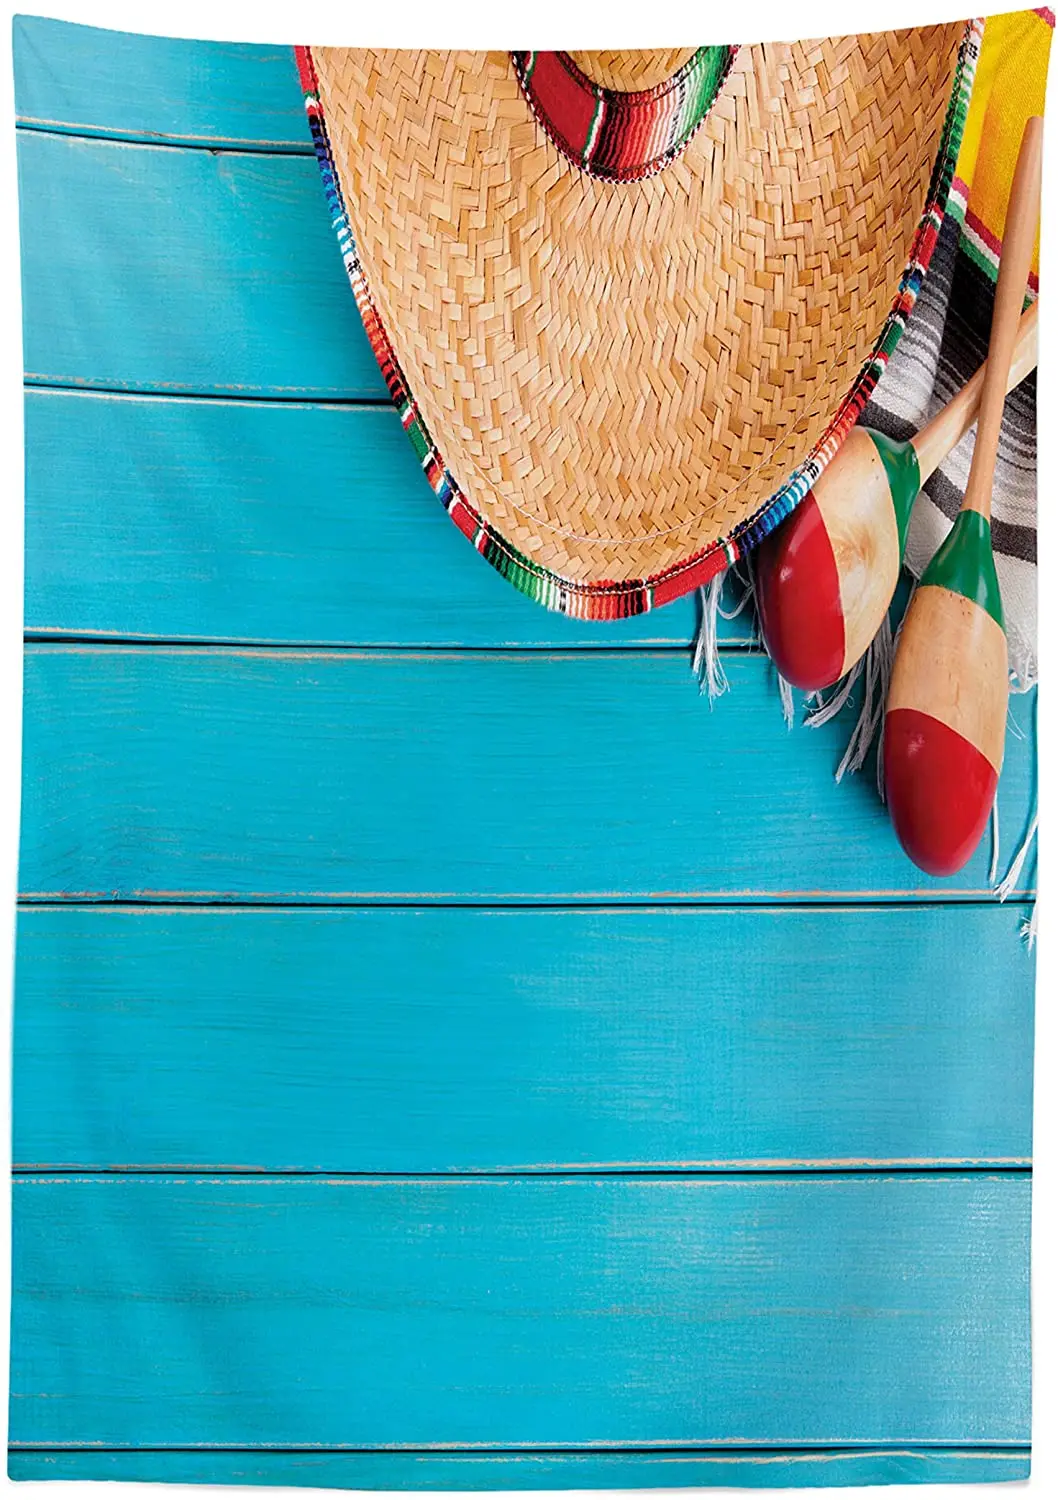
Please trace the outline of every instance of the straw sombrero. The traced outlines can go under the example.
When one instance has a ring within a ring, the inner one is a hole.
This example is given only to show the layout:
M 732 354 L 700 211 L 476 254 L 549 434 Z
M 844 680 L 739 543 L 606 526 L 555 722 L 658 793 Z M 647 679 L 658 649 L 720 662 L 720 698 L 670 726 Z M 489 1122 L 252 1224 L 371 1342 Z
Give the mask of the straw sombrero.
M 804 494 L 863 408 L 912 307 L 945 211 L 976 53 L 976 29 L 962 23 L 809 43 L 626 53 L 486 53 L 297 49 L 308 111 L 343 252 L 370 342 L 432 487 L 474 546 L 519 588 L 548 606 L 579 617 L 612 618 L 651 609 L 703 583 L 765 535 Z

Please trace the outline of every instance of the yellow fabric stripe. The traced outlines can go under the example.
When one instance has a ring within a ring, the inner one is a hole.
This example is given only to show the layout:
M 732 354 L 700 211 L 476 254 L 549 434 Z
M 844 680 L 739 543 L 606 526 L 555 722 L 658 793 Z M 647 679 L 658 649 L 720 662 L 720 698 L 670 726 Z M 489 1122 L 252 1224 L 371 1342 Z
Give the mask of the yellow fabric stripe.
M 1052 27 L 1044 18 L 1030 10 L 987 18 L 956 174 L 969 188 L 969 210 L 1001 241 L 1005 227 L 1007 202 L 1024 125 L 1029 116 L 1043 113 Z M 1032 269 L 1038 272 L 1038 243 Z

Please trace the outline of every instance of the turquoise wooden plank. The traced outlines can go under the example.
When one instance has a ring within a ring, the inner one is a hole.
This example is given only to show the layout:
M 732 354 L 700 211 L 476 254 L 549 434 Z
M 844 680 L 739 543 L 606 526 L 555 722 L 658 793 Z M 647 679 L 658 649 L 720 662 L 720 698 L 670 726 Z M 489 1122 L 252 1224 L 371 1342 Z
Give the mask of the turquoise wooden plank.
M 646 616 L 606 623 L 574 621 L 544 610 L 519 594 L 475 552 L 436 501 L 393 409 L 29 390 L 26 400 L 26 625 L 30 632 L 309 644 L 484 646 L 688 645 L 696 627 L 697 606 L 691 597 Z M 721 641 L 742 644 L 753 638 L 752 610 L 729 623 L 721 621 Z M 726 607 L 732 607 L 740 590 L 731 589 Z
M 43 644 L 26 650 L 21 885 L 25 896 L 228 900 L 512 900 L 827 899 L 852 895 L 964 897 L 987 894 L 987 839 L 961 875 L 947 882 L 924 876 L 902 855 L 868 776 L 832 784 L 848 726 L 787 732 L 765 658 L 730 655 L 731 692 L 713 712 L 700 700 L 686 660 L 679 653 L 355 653 Z M 1001 788 L 1002 827 L 1011 843 L 1028 817 L 1032 778 L 1031 703 L 1017 699 Z
M 941 1173 L 930 1176 L 363 1178 L 101 1176 L 15 1179 L 11 1437 L 15 1445 L 181 1446 L 538 1447 L 746 1446 L 1027 1443 L 1029 1435 L 1028 1176 Z
M 1028 1450 L 874 1448 L 863 1451 L 794 1452 L 766 1451 L 731 1453 L 481 1453 L 222 1452 L 177 1452 L 11 1451 L 7 1471 L 13 1480 L 78 1479 L 379 1489 L 500 1489 L 671 1488 L 689 1486 L 769 1488 L 926 1483 L 981 1483 L 1023 1480 L 1030 1475 Z
M 977 1163 L 1026 1164 L 1031 1153 L 1033 964 L 1013 938 L 1025 908 L 499 910 L 461 908 L 324 910 L 28 908 L 19 913 L 14 1092 L 14 1160 L 29 1168 L 193 1167 L 374 1172 L 582 1168 L 781 1168 Z
M 175 39 L 95 28 L 33 16 L 15 16 L 12 24 L 16 112 L 19 125 L 77 133 L 226 148 L 312 152 L 291 48 Z
M 186 150 L 25 131 L 18 133 L 25 363 L 30 381 L 127 389 L 386 399 L 385 388 L 371 354 L 340 259 L 314 159 L 308 157 Z

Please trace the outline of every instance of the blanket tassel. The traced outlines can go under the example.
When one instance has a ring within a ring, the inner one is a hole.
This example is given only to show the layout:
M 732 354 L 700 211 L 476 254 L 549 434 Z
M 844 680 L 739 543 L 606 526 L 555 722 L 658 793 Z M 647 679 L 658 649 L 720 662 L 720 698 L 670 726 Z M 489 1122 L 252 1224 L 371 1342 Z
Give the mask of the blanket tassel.
M 857 683 L 863 679 L 863 701 L 845 752 L 835 772 L 835 781 L 840 783 L 846 773 L 854 774 L 863 767 L 884 718 L 886 701 L 895 652 L 895 638 L 887 616 L 863 657 L 836 686 L 830 698 L 825 700 L 820 693 L 816 695 L 817 705 L 804 720 L 810 728 L 819 728 L 835 717 L 848 702 Z M 883 762 L 880 753 L 877 757 L 876 781 L 879 795 L 884 802 Z
M 776 669 L 777 673 L 778 686 L 784 720 L 788 729 L 792 729 L 794 724 L 794 705 L 792 684 Z
M 1007 872 L 1002 881 L 996 884 L 998 861 L 998 806 L 993 804 L 993 854 L 989 876 L 994 895 L 1002 904 L 1016 891 L 1029 853 L 1038 831 L 1038 810 L 1034 812 L 1025 836 L 1013 856 Z M 1038 931 L 1038 903 L 1034 902 L 1031 917 L 1020 924 L 1019 933 L 1031 953 L 1035 945 Z
M 743 585 L 743 593 L 730 611 L 724 610 L 721 600 L 726 575 L 722 573 L 715 576 L 706 586 L 699 589 L 699 622 L 693 646 L 692 669 L 698 679 L 700 693 L 707 694 L 711 705 L 720 696 L 729 690 L 730 685 L 719 651 L 719 619 L 733 620 L 744 611 L 753 593 L 752 581 L 745 578 L 736 567 L 730 571 Z
M 1038 830 L 1038 812 L 1034 811 L 1029 827 L 1020 845 L 1014 855 L 1006 874 L 1001 882 L 993 887 L 993 892 L 1000 902 L 1005 902 L 1016 890 L 1025 864 Z
M 1031 918 L 1021 923 L 1020 930 L 1020 935 L 1027 945 L 1029 951 L 1033 951 L 1038 933 L 1038 905 L 1034 904 Z
M 998 866 L 1000 854 L 1000 835 L 998 797 L 998 793 L 993 801 L 991 813 L 991 855 L 988 878 L 988 882 L 994 894 L 998 875 Z
M 743 593 L 730 614 L 718 606 L 720 615 L 724 618 L 730 620 L 741 614 L 755 594 L 753 562 L 752 553 L 744 557 L 730 569 L 731 573 L 743 586 Z M 792 684 L 775 667 L 777 685 L 784 721 L 788 730 L 794 727 L 795 710 Z M 759 626 L 756 634 L 759 642 Z M 704 600 L 705 590 L 701 591 Z
M 720 613 L 720 597 L 725 576 L 719 573 L 705 586 L 698 590 L 700 607 L 698 628 L 693 648 L 692 669 L 698 679 L 700 693 L 708 696 L 710 706 L 729 689 L 729 681 L 720 656 L 718 642 L 718 620 Z

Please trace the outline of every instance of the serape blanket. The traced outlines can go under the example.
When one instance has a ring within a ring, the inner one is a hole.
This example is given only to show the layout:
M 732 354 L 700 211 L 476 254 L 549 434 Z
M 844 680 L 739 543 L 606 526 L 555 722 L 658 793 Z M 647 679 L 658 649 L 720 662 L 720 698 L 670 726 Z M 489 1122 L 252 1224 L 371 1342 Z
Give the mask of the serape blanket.
M 908 438 L 964 385 L 986 357 L 1010 185 L 1025 122 L 1031 115 L 1042 113 L 1054 14 L 1047 8 L 987 18 L 949 206 L 930 268 L 903 336 L 860 421 L 895 438 Z M 1037 679 L 1036 537 L 1036 372 L 1007 397 L 994 489 L 992 534 L 1007 626 L 1012 688 L 1026 691 Z M 961 506 L 975 443 L 972 431 L 928 480 L 912 515 L 905 562 L 916 579 L 936 552 Z M 1030 288 L 1037 290 L 1038 254 Z

